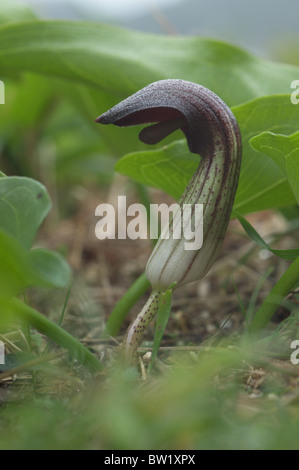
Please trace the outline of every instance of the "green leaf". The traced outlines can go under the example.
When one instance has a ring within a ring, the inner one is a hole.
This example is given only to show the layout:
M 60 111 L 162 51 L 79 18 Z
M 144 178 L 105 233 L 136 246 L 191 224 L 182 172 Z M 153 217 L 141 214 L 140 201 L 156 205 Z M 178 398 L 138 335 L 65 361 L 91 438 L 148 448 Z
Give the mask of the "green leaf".
M 117 129 L 110 126 L 97 126 L 93 121 L 97 116 L 139 89 L 153 81 L 168 78 L 180 78 L 200 83 L 214 91 L 231 107 L 264 95 L 283 93 L 291 93 L 290 84 L 299 73 L 299 67 L 263 60 L 235 46 L 218 41 L 197 37 L 151 35 L 93 22 L 55 21 L 31 21 L 24 23 L 6 25 L 0 28 L 0 58 L 2 75 L 27 72 L 45 75 L 51 78 L 53 90 L 74 103 L 78 109 L 109 145 L 108 155 L 120 156 L 137 149 L 146 148 L 143 144 L 137 142 L 136 129 Z M 171 136 L 165 143 L 173 141 L 176 136 Z
M 4 297 L 9 298 L 30 286 L 47 287 L 64 287 L 70 282 L 70 270 L 63 259 L 57 254 L 38 249 L 30 251 L 24 248 L 15 238 L 4 231 L 0 229 L 0 297 Z
M 3 175 L 0 179 L 0 257 L 1 261 L 0 270 L 0 295 L 12 295 L 19 292 L 29 286 L 58 287 L 63 287 L 70 281 L 70 269 L 67 263 L 59 254 L 40 249 L 29 251 L 38 229 L 51 207 L 51 202 L 48 194 L 44 186 L 38 182 L 29 178 L 21 177 L 7 177 Z
M 233 106 L 263 95 L 290 92 L 290 84 L 299 73 L 299 67 L 262 60 L 234 46 L 217 41 L 198 37 L 173 37 L 158 35 L 151 35 L 92 22 L 46 21 L 31 21 L 22 23 L 5 25 L 0 30 L 0 54 L 2 73 L 9 73 L 16 71 L 27 71 L 54 76 L 86 84 L 105 91 L 107 98 L 104 104 L 110 106 L 149 83 L 164 78 L 179 78 L 199 82 L 221 96 L 228 105 Z M 99 108 L 99 113 L 106 110 Z
M 34 249 L 29 252 L 31 262 L 36 270 L 36 272 L 44 284 L 50 287 L 64 287 L 70 282 L 71 276 L 71 271 L 69 266 L 65 259 L 59 254 L 48 250 L 40 249 Z
M 36 280 L 34 271 L 30 262 L 28 252 L 20 245 L 16 239 L 0 229 L 0 257 L 1 261 L 0 266 L 0 297 L 10 297 L 21 291 L 30 285 L 35 283 Z
M 257 151 L 262 152 L 270 156 L 280 169 L 282 173 L 287 179 L 290 186 L 299 205 L 299 131 L 289 135 L 285 135 L 277 134 L 272 132 L 266 131 L 250 139 L 250 146 Z
M 299 107 L 291 104 L 289 96 L 282 95 L 259 98 L 232 109 L 241 129 L 243 148 L 242 163 L 239 184 L 235 200 L 234 209 L 242 213 L 246 213 L 293 204 L 295 199 L 286 178 L 281 172 L 275 163 L 268 158 L 262 153 L 253 151 L 249 143 L 251 137 L 261 133 L 264 129 L 292 132 L 298 128 L 299 116 Z M 115 168 L 118 171 L 141 183 L 159 188 L 166 192 L 176 199 L 180 197 L 197 166 L 199 161 L 199 157 L 190 153 L 185 140 L 176 142 L 155 151 L 136 152 L 125 156 L 119 160 Z
M 34 128 L 36 131 L 42 125 L 50 111 L 54 96 L 57 95 L 57 90 L 53 86 L 50 80 L 42 76 L 29 74 L 24 74 L 19 82 L 13 101 L 10 107 L 7 111 L 4 124 L 8 123 L 13 124 L 14 130 L 19 129 Z
M 153 346 L 150 367 L 151 368 L 156 358 L 164 333 L 166 327 L 168 322 L 171 311 L 172 293 L 172 289 L 170 288 L 165 292 L 161 293 L 159 304 L 159 308 L 157 316 L 156 326 Z
M 182 193 L 189 180 L 195 171 L 201 158 L 197 155 L 190 153 L 185 140 L 180 140 L 163 147 L 162 149 L 136 152 L 126 155 L 117 162 L 115 166 L 115 170 L 143 184 L 161 189 L 176 199 L 178 199 Z
M 100 126 L 94 122 L 95 117 L 99 115 L 100 111 L 109 109 L 115 102 L 113 96 L 102 90 L 86 85 L 75 83 L 70 84 L 67 80 L 55 79 L 54 84 L 57 90 L 59 90 L 64 98 L 69 100 L 76 110 L 86 121 L 93 133 L 93 136 L 97 141 L 100 153 L 104 150 L 105 155 L 120 157 L 133 150 L 145 149 L 148 147 L 139 141 L 136 134 L 136 129 L 133 127 L 125 130 L 114 126 Z M 174 139 L 170 137 L 167 142 L 170 142 Z
M 233 213 L 237 218 L 243 227 L 246 232 L 254 242 L 262 248 L 268 250 L 274 254 L 284 259 L 288 260 L 292 260 L 296 259 L 299 255 L 299 249 L 282 250 L 272 249 L 262 238 L 255 230 L 253 226 L 243 217 L 239 214 L 235 212 Z
M 48 213 L 51 206 L 51 202 L 48 194 L 45 188 L 41 183 L 26 177 L 7 177 L 0 179 L 0 229 L 4 230 L 15 237 L 23 247 L 30 248 L 35 237 L 37 230 Z

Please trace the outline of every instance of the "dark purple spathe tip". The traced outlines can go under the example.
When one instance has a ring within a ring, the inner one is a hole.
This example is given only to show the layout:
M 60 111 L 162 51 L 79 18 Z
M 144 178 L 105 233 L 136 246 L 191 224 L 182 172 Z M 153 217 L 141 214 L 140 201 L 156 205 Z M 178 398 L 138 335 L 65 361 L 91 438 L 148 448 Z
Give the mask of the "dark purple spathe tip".
M 109 124 L 114 122 L 111 119 L 111 113 L 109 111 L 102 114 L 98 117 L 95 120 L 95 122 L 102 124 Z

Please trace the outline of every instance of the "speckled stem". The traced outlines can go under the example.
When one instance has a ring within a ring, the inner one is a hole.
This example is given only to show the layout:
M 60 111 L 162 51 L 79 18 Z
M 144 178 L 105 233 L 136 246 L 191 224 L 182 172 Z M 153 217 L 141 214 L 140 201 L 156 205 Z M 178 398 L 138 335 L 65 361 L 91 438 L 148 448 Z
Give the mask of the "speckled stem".
M 144 332 L 156 316 L 158 312 L 160 299 L 162 292 L 153 290 L 148 300 L 141 311 L 136 318 L 132 323 L 128 329 L 125 339 L 123 343 L 123 349 L 124 353 L 125 361 L 127 365 L 135 365 L 137 361 L 137 349 L 141 343 Z

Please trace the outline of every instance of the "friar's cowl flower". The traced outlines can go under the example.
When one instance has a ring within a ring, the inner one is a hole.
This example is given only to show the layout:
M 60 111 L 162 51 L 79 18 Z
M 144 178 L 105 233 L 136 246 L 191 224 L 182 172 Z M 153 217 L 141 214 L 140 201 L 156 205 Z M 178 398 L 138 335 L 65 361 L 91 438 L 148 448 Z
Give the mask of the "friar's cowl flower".
M 152 83 L 126 99 L 96 119 L 100 124 L 113 124 L 119 126 L 130 126 L 149 123 L 154 123 L 140 131 L 139 139 L 148 144 L 155 144 L 178 128 L 185 134 L 190 151 L 200 155 L 200 163 L 179 201 L 180 208 L 187 204 L 194 208 L 198 204 L 203 204 L 203 243 L 200 249 L 186 250 L 185 240 L 170 237 L 175 225 L 170 226 L 170 236 L 167 240 L 161 235 L 147 263 L 146 273 L 153 289 L 149 300 L 129 329 L 125 342 L 125 348 L 129 361 L 134 358 L 144 330 L 157 313 L 160 294 L 173 284 L 179 286 L 204 277 L 212 265 L 221 247 L 230 218 L 239 177 L 242 147 L 240 131 L 235 118 L 228 106 L 214 93 L 201 85 L 179 79 L 169 79 Z

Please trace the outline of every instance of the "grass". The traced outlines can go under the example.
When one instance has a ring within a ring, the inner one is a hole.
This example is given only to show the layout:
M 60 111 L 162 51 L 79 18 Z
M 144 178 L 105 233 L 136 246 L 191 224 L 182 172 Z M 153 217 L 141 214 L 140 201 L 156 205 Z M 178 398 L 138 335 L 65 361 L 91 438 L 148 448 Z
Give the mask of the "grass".
M 133 370 L 122 371 L 115 363 L 112 371 L 84 383 L 72 373 L 70 377 L 55 376 L 55 370 L 47 388 L 48 373 L 39 371 L 30 399 L 8 404 L 1 410 L 0 449 L 113 449 L 117 450 L 208 449 L 298 449 L 299 414 L 296 406 L 299 396 L 299 384 L 298 369 L 277 360 L 272 359 L 268 351 L 266 359 L 260 360 L 260 353 L 255 352 L 257 344 L 231 346 L 226 344 L 205 348 L 198 352 L 172 353 L 167 360 L 166 370 L 141 380 Z
M 275 330 L 263 331 L 263 338 L 254 338 L 244 335 L 211 340 L 198 347 L 192 346 L 161 348 L 160 357 L 150 374 L 144 356 L 142 376 L 136 369 L 124 370 L 117 358 L 117 348 L 111 347 L 110 361 L 104 371 L 93 377 L 77 364 L 71 366 L 66 356 L 60 353 L 33 361 L 21 355 L 25 364 L 14 369 L 17 376 L 16 382 L 2 382 L 2 395 L 5 388 L 10 397 L 0 411 L 0 449 L 83 449 L 145 450 L 245 449 L 298 449 L 299 401 L 299 367 L 290 363 L 290 338 L 297 334 L 299 326 L 298 312 Z M 9 377 L 3 374 L 0 380 Z

